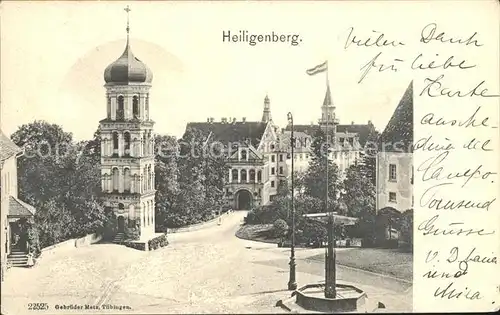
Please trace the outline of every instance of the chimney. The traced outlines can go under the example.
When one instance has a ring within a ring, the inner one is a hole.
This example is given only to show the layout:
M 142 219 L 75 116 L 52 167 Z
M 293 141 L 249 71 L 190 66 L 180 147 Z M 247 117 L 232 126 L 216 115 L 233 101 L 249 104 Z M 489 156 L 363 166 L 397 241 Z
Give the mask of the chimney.
M 242 123 L 245 123 L 246 121 L 246 117 L 243 117 L 242 119 Z
M 227 122 L 227 118 L 224 117 L 221 119 L 221 123 L 226 123 Z

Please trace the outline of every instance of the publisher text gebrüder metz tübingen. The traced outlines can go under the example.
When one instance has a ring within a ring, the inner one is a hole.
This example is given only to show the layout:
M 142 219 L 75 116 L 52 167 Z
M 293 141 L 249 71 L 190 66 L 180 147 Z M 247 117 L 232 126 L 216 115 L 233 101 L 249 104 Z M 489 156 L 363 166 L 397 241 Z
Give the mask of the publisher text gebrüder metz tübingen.
M 223 42 L 234 43 L 247 43 L 251 46 L 254 46 L 258 43 L 288 43 L 293 46 L 297 46 L 302 40 L 299 34 L 288 34 L 271 31 L 271 32 L 255 34 L 246 30 L 232 31 L 222 31 L 222 38 Z

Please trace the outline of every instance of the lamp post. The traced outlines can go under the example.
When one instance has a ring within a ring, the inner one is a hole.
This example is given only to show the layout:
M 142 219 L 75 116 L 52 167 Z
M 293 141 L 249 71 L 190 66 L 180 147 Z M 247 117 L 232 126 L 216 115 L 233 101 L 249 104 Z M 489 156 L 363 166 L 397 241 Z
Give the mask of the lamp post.
M 294 196 L 294 148 L 295 144 L 294 133 L 293 116 L 290 111 L 287 115 L 288 121 L 291 127 L 291 135 L 290 139 L 291 145 L 291 206 L 292 224 L 291 247 L 290 261 L 289 263 L 290 269 L 288 286 L 288 290 L 297 290 L 296 276 L 296 272 L 295 251 L 295 219 Z

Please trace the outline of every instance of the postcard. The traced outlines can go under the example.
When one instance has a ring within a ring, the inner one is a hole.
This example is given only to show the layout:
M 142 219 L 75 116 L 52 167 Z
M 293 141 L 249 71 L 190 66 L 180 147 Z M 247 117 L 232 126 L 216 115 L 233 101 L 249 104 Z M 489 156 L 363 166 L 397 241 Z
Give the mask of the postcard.
M 500 288 L 498 263 L 500 220 L 499 194 L 500 40 L 500 2 L 493 0 L 474 1 L 4 1 L 1 5 L 0 97 L 1 101 L 1 313 L 8 314 L 169 314 L 451 312 L 499 310 Z

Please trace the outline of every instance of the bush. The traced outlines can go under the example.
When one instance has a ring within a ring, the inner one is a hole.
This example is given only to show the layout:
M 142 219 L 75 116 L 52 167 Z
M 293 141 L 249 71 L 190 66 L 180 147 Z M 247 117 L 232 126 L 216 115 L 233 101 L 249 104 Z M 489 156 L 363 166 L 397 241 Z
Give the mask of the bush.
M 401 229 L 401 239 L 405 244 L 406 242 L 407 247 L 412 248 L 413 246 L 413 209 L 408 209 L 402 213 L 401 222 L 400 221 Z
M 163 234 L 159 236 L 152 239 L 148 241 L 148 246 L 149 250 L 155 250 L 159 248 L 167 246 L 169 244 L 167 238 L 166 234 Z
M 17 221 L 17 223 L 22 234 L 26 235 L 26 240 L 28 243 L 28 247 L 27 249 L 29 253 L 33 254 L 33 257 L 36 258 L 40 256 L 41 252 L 41 247 L 39 237 L 39 232 L 37 227 L 32 218 L 28 219 L 22 218 Z
M 278 237 L 280 238 L 285 237 L 289 229 L 288 225 L 285 221 L 281 219 L 278 219 L 274 222 L 272 232 L 274 237 Z
M 297 234 L 298 241 L 302 243 L 310 244 L 311 243 L 320 244 L 327 241 L 327 230 L 325 226 L 322 222 L 314 220 L 307 220 L 299 227 L 300 233 Z

